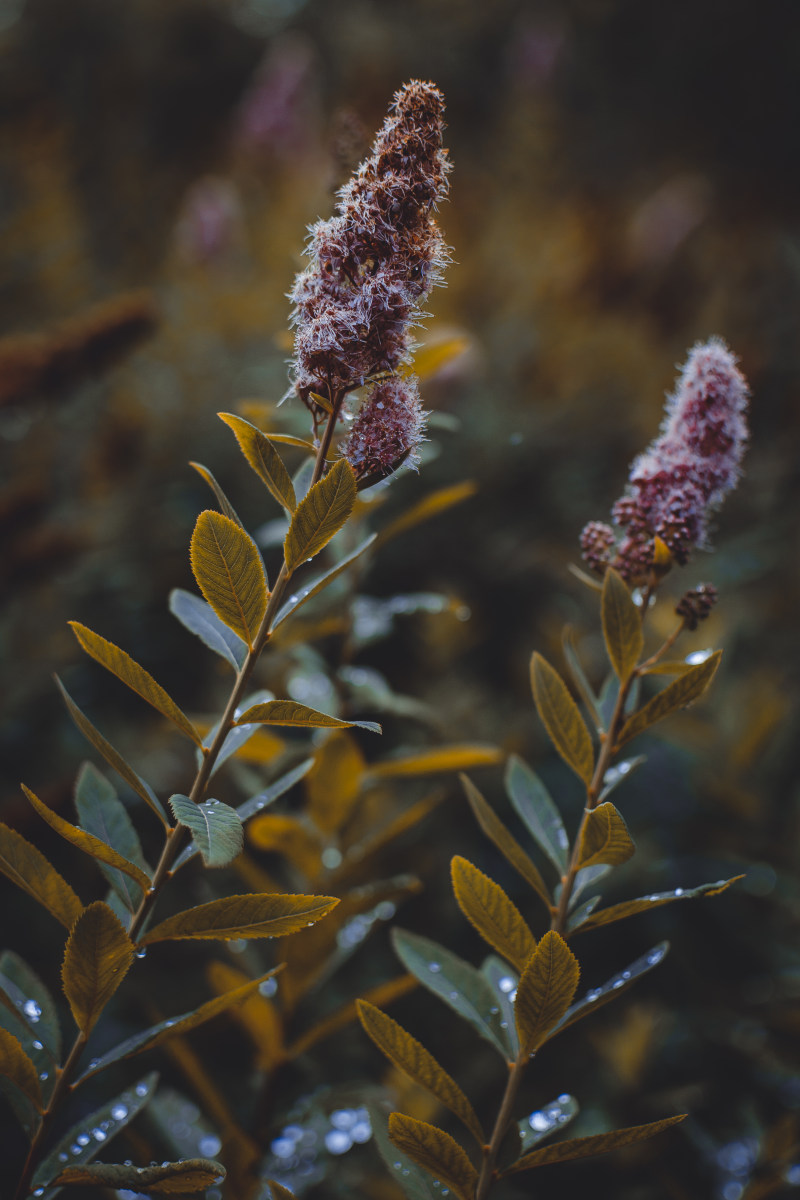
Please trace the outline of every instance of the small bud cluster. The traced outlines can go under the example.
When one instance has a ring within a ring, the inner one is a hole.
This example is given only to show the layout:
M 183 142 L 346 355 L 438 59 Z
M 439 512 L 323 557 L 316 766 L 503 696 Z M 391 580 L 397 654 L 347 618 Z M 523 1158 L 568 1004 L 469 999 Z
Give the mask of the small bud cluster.
M 404 462 L 414 465 L 417 459 L 416 448 L 423 439 L 424 415 L 415 379 L 392 376 L 376 385 L 358 413 L 348 437 L 340 446 L 341 453 L 354 469 L 360 488 L 366 487 L 393 473 Z
M 686 592 L 677 605 L 675 611 L 677 615 L 683 618 L 686 629 L 691 631 L 695 630 L 700 622 L 709 616 L 718 599 L 717 589 L 712 584 L 702 584 Z
M 737 368 L 735 357 L 719 338 L 693 347 L 673 395 L 669 398 L 661 434 L 632 465 L 627 492 L 611 510 L 616 525 L 626 531 L 620 539 L 608 525 L 592 522 L 584 529 L 581 542 L 585 560 L 597 572 L 612 564 L 630 583 L 643 583 L 651 567 L 654 536 L 661 538 L 678 564 L 686 564 L 693 547 L 707 548 L 709 516 L 738 481 L 740 464 L 747 440 L 746 411 L 749 396 L 746 381 Z

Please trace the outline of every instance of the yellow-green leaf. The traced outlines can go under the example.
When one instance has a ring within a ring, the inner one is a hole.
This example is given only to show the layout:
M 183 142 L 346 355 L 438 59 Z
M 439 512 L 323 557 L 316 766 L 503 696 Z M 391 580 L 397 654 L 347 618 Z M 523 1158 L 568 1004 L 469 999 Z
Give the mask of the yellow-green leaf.
M 400 374 L 409 376 L 415 374 L 422 380 L 429 378 L 442 368 L 458 358 L 468 350 L 470 345 L 469 339 L 464 334 L 456 334 L 426 342 L 417 348 L 414 354 L 413 363 L 400 367 Z
M 503 1172 L 504 1176 L 552 1163 L 558 1163 L 602 1154 L 633 1143 L 645 1140 L 684 1120 L 687 1114 L 683 1114 L 647 1124 L 630 1127 L 592 1136 L 572 1139 L 535 1150 L 524 1156 Z
M 98 901 L 88 906 L 77 921 L 67 942 L 62 969 L 62 985 L 74 1018 L 80 1030 L 86 1035 L 90 1032 L 104 1008 L 123 980 L 133 961 L 134 945 L 113 912 L 105 903 Z
M 63 1168 L 50 1183 L 59 1186 L 77 1186 L 82 1185 L 115 1189 L 158 1196 L 167 1195 L 185 1195 L 199 1192 L 221 1182 L 226 1176 L 225 1168 L 213 1160 L 197 1158 L 165 1163 L 140 1168 L 129 1164 L 89 1164 Z
M 579 852 L 578 867 L 581 869 L 599 864 L 618 865 L 628 861 L 635 852 L 635 846 L 628 832 L 625 821 L 613 804 L 605 802 L 590 812 L 584 825 Z
M 455 855 L 451 864 L 452 883 L 457 902 L 463 913 L 483 938 L 505 959 L 521 970 L 535 950 L 537 942 L 517 908 L 499 885 L 464 858 Z
M 194 725 L 153 677 L 124 651 L 78 622 L 71 620 L 70 625 L 84 651 L 115 675 L 170 720 L 200 747 L 202 740 Z
M 523 879 L 527 882 L 549 910 L 551 905 L 551 899 L 546 885 L 538 869 L 481 794 L 468 777 L 462 774 L 460 778 L 466 792 L 469 803 L 481 829 L 500 851 Z
M 393 1064 L 437 1098 L 439 1102 L 460 1118 L 473 1134 L 481 1146 L 485 1138 L 481 1125 L 470 1102 L 461 1089 L 424 1046 L 389 1016 L 373 1005 L 363 1000 L 357 1000 L 357 1006 L 359 1019 L 365 1031 L 375 1044 Z
M 42 1099 L 40 1085 L 36 1067 L 24 1050 L 19 1040 L 11 1033 L 0 1026 L 0 1075 L 9 1079 L 31 1102 L 38 1112 L 42 1112 Z
M 309 801 L 309 814 L 317 829 L 327 834 L 334 833 L 342 827 L 351 815 L 359 795 L 361 784 L 366 768 L 366 762 L 355 740 L 346 733 L 331 734 L 316 753 L 313 767 L 306 777 L 305 785 Z
M 233 430 L 243 455 L 253 470 L 262 480 L 270 492 L 282 507 L 294 512 L 297 506 L 294 488 L 288 471 L 269 437 L 241 417 L 227 413 L 220 413 L 218 417 Z
M 244 528 L 243 524 L 236 511 L 218 482 L 210 470 L 198 462 L 189 461 L 189 465 L 197 471 L 214 493 L 223 513 L 241 527 Z
M 247 825 L 248 839 L 257 849 L 281 854 L 308 879 L 313 878 L 320 872 L 323 841 L 299 819 L 289 814 L 277 813 L 264 813 L 253 818 Z
M 253 723 L 310 728 L 331 728 L 338 729 L 356 726 L 372 732 L 381 733 L 381 726 L 373 722 L 351 721 L 343 720 L 318 711 L 306 705 L 290 700 L 272 700 L 252 706 L 237 718 L 235 725 L 245 725 Z
M 142 945 L 171 939 L 207 939 L 226 940 L 284 936 L 295 932 L 321 919 L 339 903 L 336 897 L 271 893 L 255 893 L 231 896 L 203 904 L 170 917 L 149 931 L 141 940 Z
M 495 746 L 468 743 L 442 746 L 431 750 L 402 755 L 379 763 L 371 764 L 369 774 L 372 779 L 395 778 L 465 770 L 488 765 L 495 765 L 503 760 L 504 752 Z
M 356 479 L 352 467 L 345 459 L 339 459 L 327 474 L 314 485 L 296 508 L 284 545 L 286 566 L 290 572 L 321 551 L 349 518 L 353 510 L 357 495 Z
M 23 784 L 22 790 L 33 807 L 46 822 L 67 841 L 99 861 L 124 873 L 136 881 L 143 890 L 147 891 L 151 885 L 151 879 L 140 867 L 127 859 L 99 838 L 73 825 L 47 806 L 28 788 Z
M 39 902 L 69 930 L 83 911 L 83 905 L 73 890 L 40 851 L 16 831 L 0 823 L 0 870 L 17 885 Z
M 307 1030 L 288 1047 L 286 1053 L 288 1058 L 294 1059 L 304 1054 L 312 1047 L 358 1018 L 357 1005 L 360 1001 L 350 1001 Z M 367 990 L 362 999 L 378 1006 L 392 1003 L 416 989 L 418 982 L 416 978 L 409 974 L 404 974 Z
M 577 960 L 561 936 L 553 931 L 548 931 L 542 938 L 520 977 L 515 1002 L 516 1022 L 522 1049 L 528 1054 L 536 1050 L 546 1041 L 548 1033 L 562 1018 L 571 1004 L 578 983 L 580 972 Z
M 722 652 L 717 650 L 707 659 L 691 668 L 660 691 L 641 709 L 630 717 L 622 728 L 616 744 L 617 749 L 665 717 L 697 700 L 708 688 L 718 668 Z
M 534 653 L 531 662 L 531 679 L 534 698 L 539 715 L 557 751 L 565 761 L 587 785 L 591 782 L 594 769 L 594 754 L 590 734 L 581 716 L 578 708 L 561 677 L 540 654 Z
M 295 1193 L 291 1192 L 288 1188 L 273 1180 L 267 1180 L 270 1189 L 272 1194 L 272 1200 L 295 1200 Z
M 199 515 L 191 540 L 190 555 L 193 572 L 204 597 L 219 618 L 252 648 L 257 632 L 265 614 L 267 601 L 267 585 L 261 558 L 255 543 L 243 529 L 229 518 L 212 510 L 206 510 Z
M 665 892 L 655 893 L 607 907 L 592 913 L 574 929 L 574 933 L 583 932 L 600 927 L 675 901 L 691 899 L 702 896 L 713 896 L 723 892 L 734 883 L 742 879 L 743 875 L 687 889 L 678 888 Z
M 636 666 L 643 648 L 643 639 L 641 615 L 626 584 L 617 572 L 608 567 L 604 575 L 601 605 L 602 626 L 607 651 L 612 665 L 619 679 L 625 681 Z
M 388 1132 L 391 1143 L 430 1173 L 461 1200 L 473 1200 L 478 1178 L 476 1170 L 460 1145 L 448 1134 L 435 1126 L 400 1113 L 393 1113 L 389 1115 Z
M 453 485 L 449 485 L 430 494 L 418 503 L 413 505 L 400 516 L 388 524 L 379 532 L 376 546 L 381 546 L 389 540 L 425 521 L 472 497 L 478 490 L 477 483 L 468 480 Z

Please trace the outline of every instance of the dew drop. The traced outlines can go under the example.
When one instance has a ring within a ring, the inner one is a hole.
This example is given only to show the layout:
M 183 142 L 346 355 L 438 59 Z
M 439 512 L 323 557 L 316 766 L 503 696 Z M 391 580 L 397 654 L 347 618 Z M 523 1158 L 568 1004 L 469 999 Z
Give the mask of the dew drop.
M 22 1007 L 26 1016 L 31 1023 L 37 1023 L 41 1016 L 42 1011 L 40 1006 L 33 998 L 25 1001 Z
M 348 1151 L 351 1147 L 353 1143 L 349 1132 L 334 1128 L 327 1132 L 324 1139 L 326 1148 L 328 1152 L 334 1155 L 340 1155 Z
M 498 981 L 498 986 L 499 990 L 506 994 L 507 994 L 513 991 L 515 986 L 514 980 L 509 976 L 503 976 Z
M 93 1070 L 98 1066 L 100 1060 L 94 1057 L 89 1064 L 89 1068 Z
M 34 1197 L 39 1197 L 44 1195 L 44 1188 L 38 1188 L 32 1192 Z
M 273 978 L 265 980 L 259 987 L 258 990 L 261 995 L 265 997 L 272 997 L 277 991 L 278 986 L 277 981 Z
M 684 889 L 679 887 L 675 889 L 673 894 L 677 898 L 681 897 L 684 893 Z
M 139 1098 L 145 1097 L 148 1093 L 148 1086 L 144 1083 L 139 1083 L 135 1088 L 135 1093 Z
M 43 1043 L 35 1039 L 32 1044 L 33 1048 L 38 1051 L 43 1049 Z
M 565 1105 L 569 1103 L 571 1099 L 570 1094 L 563 1094 L 558 1097 L 558 1103 L 561 1105 Z
M 63 1163 L 68 1161 L 68 1157 L 67 1153 L 62 1151 L 58 1155 L 58 1160 Z
M 87 1134 L 83 1133 L 78 1135 L 76 1139 L 77 1144 L 81 1147 L 84 1147 L 88 1145 L 90 1141 L 90 1138 Z
M 612 981 L 611 986 L 613 989 L 617 989 L 622 986 L 625 981 L 620 975 Z
M 402 1164 L 400 1164 L 402 1163 L 398 1161 L 393 1164 L 394 1169 L 401 1169 Z
M 122 1121 L 128 1116 L 128 1109 L 125 1105 L 119 1104 L 113 1106 L 111 1109 L 111 1117 L 116 1121 Z
M 449 993 L 449 998 L 454 1001 L 459 999 L 459 993 L 452 989 Z
M 73 1144 L 70 1148 L 70 1153 L 75 1156 L 79 1155 L 81 1151 L 81 1147 L 77 1144 Z
M 213 1157 L 219 1153 L 222 1144 L 220 1138 L 214 1134 L 207 1134 L 202 1137 L 198 1144 L 198 1150 L 201 1155 L 205 1157 Z
M 372 1135 L 372 1131 L 371 1126 L 368 1121 L 358 1120 L 350 1131 L 350 1135 L 354 1143 L 363 1144 L 369 1141 Z
M 335 1129 L 347 1131 L 351 1129 L 357 1121 L 357 1117 L 354 1111 L 346 1109 L 332 1111 L 329 1118 L 331 1124 Z
M 591 1003 L 597 1000 L 601 993 L 601 988 L 596 988 L 588 991 L 586 998 L 587 1002 Z
M 432 962 L 428 964 L 428 968 L 431 973 L 437 973 L 441 971 L 441 965 L 437 962 Z
M 507 1021 L 503 1021 L 501 1022 L 500 1023 L 500 1028 L 504 1030 L 508 1028 L 508 1023 Z
M 135 953 L 135 957 L 140 960 L 145 959 L 147 952 L 147 948 L 142 948 Z
M 107 1134 L 101 1128 L 97 1128 L 92 1131 L 92 1135 L 97 1142 L 102 1142 L 106 1140 Z
M 490 1014 L 494 1016 L 499 1014 L 500 1010 L 498 1007 L 494 1006 L 490 1009 Z
M 49 1077 L 49 1073 L 46 1071 L 39 1073 L 39 1080 L 42 1081 L 46 1081 Z
M 655 949 L 647 957 L 648 964 L 655 965 L 663 959 L 664 955 L 663 949 Z
M 280 1137 L 273 1140 L 270 1147 L 272 1153 L 276 1158 L 283 1159 L 288 1159 L 294 1154 L 295 1146 L 295 1142 L 293 1138 Z
M 533 1131 L 542 1132 L 550 1128 L 552 1122 L 543 1112 L 537 1111 L 530 1115 L 528 1123 Z

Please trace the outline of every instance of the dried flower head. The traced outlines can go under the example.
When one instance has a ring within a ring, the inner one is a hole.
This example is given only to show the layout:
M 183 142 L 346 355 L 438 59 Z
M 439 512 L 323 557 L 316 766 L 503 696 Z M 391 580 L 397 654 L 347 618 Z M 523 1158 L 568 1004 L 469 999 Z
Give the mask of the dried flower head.
M 348 437 L 340 446 L 341 453 L 349 461 L 355 472 L 360 490 L 390 475 L 405 461 L 414 466 L 418 458 L 417 448 L 423 439 L 425 418 L 415 379 L 393 376 L 376 384 L 359 411 Z
M 586 560 L 593 569 L 602 571 L 610 562 L 630 583 L 644 582 L 652 562 L 654 536 L 662 538 L 676 562 L 685 564 L 693 548 L 707 548 L 710 514 L 720 505 L 726 493 L 736 485 L 747 440 L 746 410 L 748 401 L 747 383 L 736 365 L 736 359 L 721 339 L 713 338 L 692 348 L 673 395 L 668 398 L 661 434 L 632 465 L 627 492 L 612 508 L 615 524 L 626 532 L 616 545 L 598 542 L 598 530 L 610 529 L 590 522 L 581 538 Z
M 700 584 L 696 587 L 686 592 L 677 605 L 675 611 L 677 615 L 683 618 L 685 627 L 691 631 L 695 630 L 700 622 L 709 616 L 718 599 L 717 589 L 712 584 Z

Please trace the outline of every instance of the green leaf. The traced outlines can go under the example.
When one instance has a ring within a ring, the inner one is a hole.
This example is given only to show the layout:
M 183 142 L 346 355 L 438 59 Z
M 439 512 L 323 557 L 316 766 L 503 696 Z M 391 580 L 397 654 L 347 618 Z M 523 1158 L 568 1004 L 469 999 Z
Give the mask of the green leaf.
M 627 720 L 620 733 L 616 745 L 617 749 L 678 709 L 683 708 L 700 698 L 709 686 L 718 668 L 722 652 L 717 650 L 709 658 L 693 667 L 670 683 Z
M 368 1101 L 366 1105 L 369 1113 L 371 1126 L 375 1143 L 394 1181 L 410 1200 L 441 1200 L 441 1185 L 435 1189 L 433 1178 L 410 1158 L 393 1145 L 388 1136 L 387 1121 L 389 1113 L 376 1103 Z
M 198 462 L 189 461 L 189 465 L 198 472 L 214 493 L 223 514 L 244 530 L 244 526 L 222 488 L 210 470 Z
M 77 920 L 67 942 L 62 969 L 63 989 L 78 1027 L 85 1035 L 90 1032 L 106 1005 L 121 984 L 133 961 L 134 946 L 118 919 L 105 903 L 98 901 L 88 906 Z
M 0 956 L 0 986 L 19 1011 L 34 1037 L 42 1042 L 56 1062 L 61 1054 L 61 1033 L 57 1010 L 53 999 L 49 991 L 36 974 L 16 953 L 6 949 Z
M 336 897 L 269 893 L 231 896 L 203 904 L 170 917 L 149 931 L 139 942 L 143 945 L 171 939 L 208 939 L 225 940 L 285 936 L 318 921 L 334 908 L 339 901 Z
M 4 1028 L 0 1028 L 0 1075 L 9 1079 L 27 1098 L 38 1112 L 42 1112 L 42 1095 L 36 1067 L 24 1050 L 19 1040 Z
M 513 1059 L 512 1044 L 507 1030 L 503 1029 L 495 995 L 489 983 L 479 971 L 444 947 L 424 937 L 395 928 L 391 931 L 394 950 L 406 968 L 429 990 L 435 994 L 475 1028 L 479 1034 L 492 1044 L 506 1060 Z
M 150 674 L 139 665 L 124 651 L 78 622 L 70 621 L 70 625 L 84 651 L 115 675 L 170 720 L 197 745 L 201 745 L 201 738 L 194 725 Z
M 87 762 L 81 766 L 75 789 L 75 801 L 77 813 L 83 829 L 123 856 L 126 862 L 139 868 L 150 886 L 150 873 L 143 856 L 140 841 L 126 809 L 119 799 L 114 788 L 92 764 Z M 98 859 L 99 868 L 129 911 L 136 912 L 142 897 L 142 888 L 131 880 L 130 872 L 126 873 Z
M 590 1013 L 598 1010 L 624 992 L 641 977 L 662 962 L 669 949 L 669 942 L 662 942 L 643 955 L 623 971 L 615 975 L 600 987 L 590 989 L 585 996 L 571 1005 L 560 1022 L 550 1033 L 551 1038 Z
M 28 1140 L 31 1141 L 40 1127 L 40 1114 L 30 1099 L 17 1086 L 11 1079 L 0 1074 L 0 1097 L 4 1098 L 14 1114 Z
M 169 609 L 185 627 L 196 636 L 208 647 L 225 659 L 237 671 L 242 667 L 247 654 L 247 648 L 244 642 L 218 618 L 211 606 L 205 601 L 183 589 L 172 589 L 169 598 Z
M 462 774 L 460 778 L 465 790 L 469 804 L 481 829 L 519 874 L 530 886 L 550 911 L 551 899 L 548 889 L 540 873 L 531 860 L 468 777 Z
M 197 805 L 187 797 L 177 794 L 170 798 L 169 805 L 177 821 L 192 832 L 193 838 L 206 867 L 223 867 L 229 865 L 243 850 L 243 828 L 240 818 L 234 809 L 216 799 L 209 799 Z
M 638 663 L 644 645 L 641 614 L 635 603 L 627 586 L 619 574 L 610 567 L 604 573 L 601 607 L 602 626 L 608 656 L 613 668 L 621 682 L 626 681 Z
M 605 908 L 587 917 L 580 926 L 580 932 L 601 927 L 651 909 L 657 908 L 677 900 L 686 900 L 707 895 L 717 895 L 724 891 L 734 883 L 744 878 L 744 874 L 727 879 L 689 889 L 678 888 L 663 892 L 655 893 Z
M 34 1189 L 48 1185 L 61 1170 L 65 1161 L 75 1166 L 88 1162 L 115 1136 L 136 1117 L 152 1097 L 158 1078 L 158 1074 L 154 1072 L 141 1079 L 132 1087 L 90 1114 L 82 1117 L 65 1135 L 41 1163 L 33 1176 L 32 1185 Z M 46 1192 L 41 1200 L 50 1200 L 56 1192 Z M 101 1136 L 97 1137 L 95 1131 L 99 1131 Z
M 473 1200 L 478 1179 L 477 1172 L 464 1151 L 450 1135 L 435 1126 L 399 1113 L 393 1113 L 389 1115 L 388 1132 L 391 1142 L 439 1180 L 461 1200 Z
M 545 1105 L 517 1123 L 522 1153 L 526 1154 L 536 1146 L 554 1133 L 560 1131 L 578 1115 L 579 1109 L 578 1103 L 572 1096 L 565 1094 Z
M 549 1033 L 564 1016 L 570 1005 L 577 987 L 580 972 L 577 960 L 561 936 L 553 931 L 548 931 L 542 938 L 522 974 L 517 988 L 515 1004 L 516 1022 L 521 1046 L 526 1055 L 536 1051 L 547 1039 Z
M 590 735 L 576 704 L 560 676 L 540 654 L 534 653 L 531 662 L 531 679 L 534 698 L 539 715 L 556 749 L 563 759 L 587 785 L 591 783 L 594 770 L 594 754 Z
M 629 860 L 635 852 L 635 846 L 628 832 L 624 819 L 614 805 L 609 802 L 604 802 L 589 813 L 583 828 L 579 851 L 578 866 L 583 869 L 587 867 L 602 864 L 619 865 Z
M 684 1114 L 643 1125 L 630 1127 L 588 1137 L 572 1139 L 536 1150 L 520 1159 L 501 1174 L 505 1176 L 548 1164 L 557 1163 L 603 1154 L 636 1142 L 643 1141 L 684 1120 Z
M 565 626 L 562 638 L 562 646 L 564 657 L 570 672 L 573 682 L 584 704 L 597 731 L 601 733 L 604 729 L 604 723 L 598 699 L 587 678 L 577 653 L 574 641 L 574 632 L 570 626 Z
M 265 614 L 267 602 L 267 583 L 261 558 L 255 543 L 243 529 L 229 518 L 211 510 L 205 510 L 198 517 L 191 540 L 190 555 L 192 569 L 203 596 L 221 621 L 226 625 L 252 649 L 257 633 Z
M 567 872 L 569 841 L 561 817 L 549 793 L 537 775 L 517 756 L 513 755 L 509 758 L 505 779 L 506 790 L 512 805 L 528 831 L 556 868 L 560 876 Z
M 278 612 L 272 626 L 273 630 L 277 629 L 283 621 L 308 601 L 321 592 L 330 583 L 348 568 L 372 546 L 376 540 L 377 535 L 373 533 L 354 550 L 339 561 L 334 567 L 320 575 L 290 595 L 288 599 Z
M 0 871 L 40 903 L 69 930 L 83 911 L 83 906 L 74 891 L 39 850 L 14 830 L 0 823 Z
M 150 1195 L 185 1195 L 202 1191 L 222 1181 L 226 1175 L 225 1168 L 213 1160 L 198 1158 L 140 1168 L 126 1164 L 97 1164 L 64 1167 L 52 1182 L 56 1186 L 77 1186 L 81 1185 L 129 1190 Z
M 629 759 L 620 761 L 611 767 L 605 772 L 603 780 L 603 787 L 598 798 L 598 803 L 602 804 L 615 789 L 635 772 L 647 759 L 643 754 Z
M 48 807 L 28 788 L 23 783 L 22 790 L 36 812 L 64 839 L 95 859 L 110 866 L 132 878 L 144 890 L 150 889 L 151 879 L 141 868 L 124 857 L 104 841 L 67 821 Z
M 389 1016 L 373 1005 L 363 1000 L 357 1000 L 356 1004 L 359 1018 L 366 1033 L 391 1062 L 415 1082 L 428 1091 L 442 1104 L 462 1120 L 482 1147 L 485 1140 L 483 1130 L 471 1104 L 461 1089 L 424 1046 Z
M 138 775 L 84 715 L 69 695 L 57 675 L 56 681 L 71 717 L 78 728 L 95 747 L 117 773 L 144 801 L 157 815 L 165 827 L 169 828 L 169 822 L 161 805 L 152 789 Z
M 356 479 L 352 468 L 346 459 L 339 459 L 327 474 L 314 485 L 297 507 L 284 543 L 285 560 L 287 568 L 290 573 L 322 550 L 349 518 L 354 508 L 357 495 Z
M 519 911 L 501 887 L 467 860 L 456 855 L 451 862 L 452 883 L 457 902 L 465 916 L 489 945 L 521 971 L 536 948 L 536 941 Z
M 519 1051 L 519 1040 L 517 1034 L 514 1009 L 514 999 L 519 980 L 518 974 L 510 968 L 507 963 L 496 955 L 489 955 L 481 965 L 480 972 L 489 983 L 492 989 L 496 1005 L 500 1010 L 504 1033 L 508 1038 L 513 1052 L 511 1057 L 515 1059 Z
M 294 512 L 297 506 L 294 489 L 288 471 L 269 437 L 241 417 L 227 413 L 219 413 L 219 418 L 233 430 L 240 448 L 249 465 L 264 483 L 272 495 L 282 507 Z
M 237 718 L 235 725 L 253 723 L 312 728 L 336 728 L 359 727 L 375 733 L 381 733 L 381 726 L 375 722 L 346 721 L 320 712 L 306 705 L 289 700 L 272 700 L 249 708 Z

